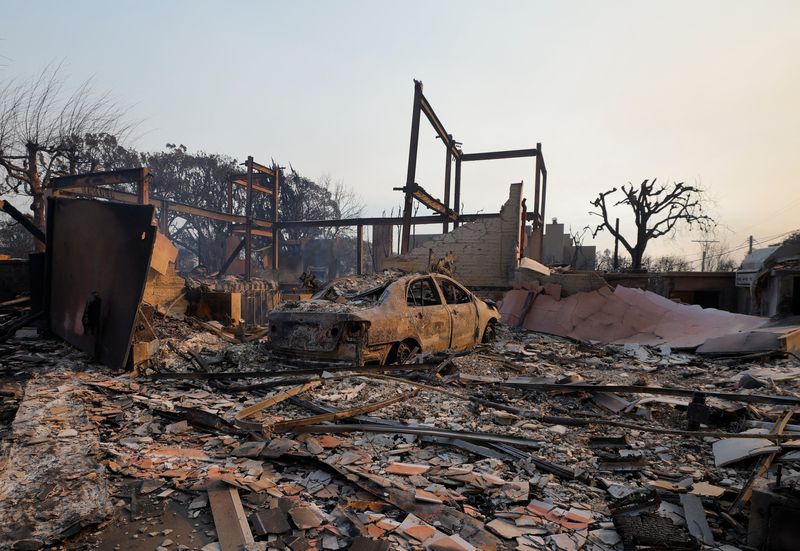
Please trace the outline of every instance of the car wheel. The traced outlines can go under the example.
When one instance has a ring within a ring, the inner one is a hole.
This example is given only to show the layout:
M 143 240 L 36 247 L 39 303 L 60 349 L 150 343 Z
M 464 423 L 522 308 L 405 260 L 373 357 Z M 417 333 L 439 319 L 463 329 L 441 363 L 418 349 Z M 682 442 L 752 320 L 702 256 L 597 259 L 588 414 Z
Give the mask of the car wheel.
M 416 348 L 413 342 L 409 341 L 402 341 L 396 345 L 394 356 L 395 363 L 400 364 L 404 364 L 408 362 L 412 357 Z
M 491 343 L 495 341 L 496 335 L 496 324 L 490 320 L 487 325 L 484 331 L 482 343 Z

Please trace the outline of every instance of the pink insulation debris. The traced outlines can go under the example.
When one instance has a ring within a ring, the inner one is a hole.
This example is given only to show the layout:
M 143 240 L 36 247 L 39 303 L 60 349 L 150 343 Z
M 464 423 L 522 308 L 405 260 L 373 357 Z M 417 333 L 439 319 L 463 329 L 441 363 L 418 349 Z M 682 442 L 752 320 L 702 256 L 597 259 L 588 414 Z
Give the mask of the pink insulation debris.
M 673 348 L 696 348 L 708 339 L 755 329 L 763 325 L 768 320 L 758 317 L 732 313 L 715 309 L 704 309 L 700 306 L 680 304 L 652 292 L 618 286 L 612 291 L 606 287 L 595 291 L 577 293 L 564 298 L 522 289 L 516 289 L 508 292 L 501 308 L 504 323 L 534 331 L 607 344 L 635 343 L 645 345 L 667 345 Z

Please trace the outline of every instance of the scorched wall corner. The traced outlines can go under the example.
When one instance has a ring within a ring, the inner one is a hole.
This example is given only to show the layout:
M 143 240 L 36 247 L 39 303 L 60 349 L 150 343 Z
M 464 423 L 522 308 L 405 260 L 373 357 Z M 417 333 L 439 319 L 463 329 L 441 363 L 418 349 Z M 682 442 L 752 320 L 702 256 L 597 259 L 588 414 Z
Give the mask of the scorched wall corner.
M 513 279 L 518 262 L 520 247 L 520 232 L 522 205 L 522 183 L 510 184 L 509 197 L 500 210 L 500 217 L 467 223 L 446 234 L 437 236 L 423 246 L 417 247 L 405 255 L 390 257 L 383 263 L 383 267 L 424 272 L 430 270 L 429 261 L 434 262 L 452 252 L 455 257 L 455 277 L 467 286 L 476 287 L 507 287 Z

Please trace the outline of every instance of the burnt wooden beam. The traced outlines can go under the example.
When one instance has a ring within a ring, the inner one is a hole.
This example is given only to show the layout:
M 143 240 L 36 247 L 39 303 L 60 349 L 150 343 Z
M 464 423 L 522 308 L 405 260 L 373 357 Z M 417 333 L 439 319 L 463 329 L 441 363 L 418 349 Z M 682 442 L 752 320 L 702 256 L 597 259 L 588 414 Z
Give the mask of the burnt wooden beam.
M 758 403 L 800 407 L 800 398 L 792 396 L 750 394 L 727 392 L 705 391 L 701 390 L 665 387 L 654 387 L 638 385 L 612 385 L 590 384 L 571 384 L 537 383 L 513 379 L 499 383 L 503 386 L 533 390 L 547 391 L 602 392 L 614 392 L 677 396 L 691 398 L 700 395 L 732 401 L 748 403 Z
M 237 490 L 221 481 L 215 481 L 209 485 L 207 491 L 213 517 L 215 530 L 218 538 L 221 551 L 242 551 L 255 543 L 252 533 Z
M 415 80 L 415 89 L 412 112 L 412 120 L 407 171 L 406 186 L 409 188 L 415 184 L 419 136 L 422 89 L 422 83 Z M 401 239 L 401 253 L 405 254 L 410 250 L 412 207 L 413 209 L 413 198 L 410 192 L 406 192 L 404 198 L 403 217 Z
M 218 273 L 217 277 L 220 278 L 224 275 L 238 256 L 244 247 L 245 243 L 243 238 L 234 250 L 233 250 L 231 254 L 226 260 L 220 269 Z
M 149 196 L 149 204 L 159 207 L 166 205 L 172 211 L 199 216 L 230 223 L 245 223 L 245 216 L 237 215 L 198 207 L 158 197 Z M 126 203 L 135 204 L 139 201 L 137 194 L 104 188 L 90 187 L 75 188 L 59 190 L 56 195 L 68 195 L 85 196 L 106 199 Z M 264 227 L 271 227 L 270 221 L 254 219 L 253 224 Z
M 401 225 L 404 221 L 404 217 L 365 217 L 361 218 L 323 220 L 293 221 L 284 221 L 279 223 L 279 227 L 283 229 L 296 229 L 316 227 L 345 227 L 358 226 L 359 224 L 376 226 L 387 225 Z M 475 213 L 473 214 L 462 214 L 458 215 L 458 221 L 462 223 L 475 221 L 492 219 L 500 217 L 500 213 Z M 410 218 L 410 222 L 415 225 L 422 224 L 438 224 L 444 222 L 444 217 L 440 215 L 431 215 L 427 216 L 419 216 Z M 533 213 L 528 212 L 525 220 L 530 221 L 535 219 Z
M 54 190 L 60 190 L 78 187 L 92 187 L 119 184 L 128 183 L 138 183 L 146 179 L 148 171 L 145 167 L 138 168 L 100 172 L 96 172 L 87 174 L 56 177 L 51 180 L 50 188 Z
M 253 183 L 252 186 L 252 190 L 268 194 L 272 194 L 273 190 L 269 188 L 263 186 L 259 184 Z M 247 183 L 246 179 L 235 178 L 230 181 L 232 183 L 243 187 L 247 187 Z
M 357 274 L 360 275 L 363 273 L 363 254 L 364 250 L 363 235 L 363 224 L 359 224 L 357 227 Z
M 461 158 L 462 161 L 472 161 L 489 160 L 506 159 L 528 157 L 537 157 L 537 149 L 524 149 L 488 152 L 474 153 L 462 153 Z
M 46 238 L 44 233 L 27 217 L 6 200 L 0 200 L 0 209 L 11 217 L 20 224 L 39 241 L 44 244 L 46 244 Z
M 274 176 L 275 174 L 274 170 L 270 168 L 253 161 L 250 161 L 252 166 L 253 170 L 261 173 L 269 175 Z
M 278 165 L 274 165 L 273 191 L 272 192 L 272 222 L 274 226 L 271 261 L 271 268 L 275 273 L 277 278 L 277 271 L 280 265 L 280 232 L 278 227 L 279 219 L 280 193 L 281 170 Z

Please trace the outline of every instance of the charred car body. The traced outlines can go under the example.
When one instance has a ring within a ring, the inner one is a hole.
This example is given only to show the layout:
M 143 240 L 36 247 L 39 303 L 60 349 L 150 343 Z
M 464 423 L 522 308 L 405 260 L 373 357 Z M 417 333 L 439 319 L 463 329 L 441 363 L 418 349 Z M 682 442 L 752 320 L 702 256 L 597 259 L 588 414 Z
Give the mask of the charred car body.
M 278 355 L 324 361 L 344 361 L 362 365 L 368 363 L 403 363 L 416 351 L 435 352 L 449 349 L 455 351 L 465 350 L 493 336 L 494 326 L 500 318 L 497 308 L 479 298 L 450 277 L 437 274 L 407 274 L 399 272 L 386 271 L 368 276 L 352 276 L 333 280 L 309 300 L 285 302 L 269 314 L 271 346 Z

